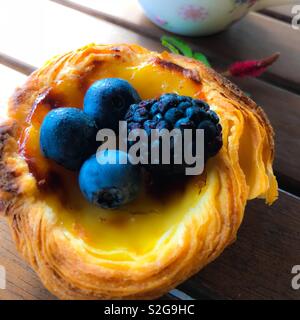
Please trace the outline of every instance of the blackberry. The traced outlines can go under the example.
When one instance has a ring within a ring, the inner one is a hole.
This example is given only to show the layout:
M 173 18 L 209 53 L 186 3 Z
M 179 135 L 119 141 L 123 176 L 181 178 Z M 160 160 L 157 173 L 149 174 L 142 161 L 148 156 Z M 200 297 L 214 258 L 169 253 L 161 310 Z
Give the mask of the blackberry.
M 128 133 L 137 128 L 145 129 L 146 132 L 150 139 L 151 128 L 160 130 L 165 129 L 171 130 L 175 128 L 183 129 L 192 129 L 192 149 L 194 154 L 196 141 L 195 136 L 196 129 L 204 129 L 204 151 L 205 161 L 216 154 L 222 148 L 222 128 L 219 123 L 219 119 L 216 113 L 212 111 L 207 103 L 201 100 L 185 96 L 181 96 L 173 93 L 163 94 L 159 99 L 144 100 L 137 104 L 132 104 L 129 108 L 125 117 L 128 125 Z M 149 164 L 144 166 L 149 169 L 157 173 L 174 174 L 181 174 L 185 172 L 185 168 L 189 166 L 185 163 L 177 164 L 174 158 L 174 140 L 170 144 L 170 164 L 150 164 L 151 154 L 153 144 L 160 145 L 155 141 L 151 141 L 152 145 L 149 146 L 148 157 Z M 160 163 L 162 153 L 160 149 Z

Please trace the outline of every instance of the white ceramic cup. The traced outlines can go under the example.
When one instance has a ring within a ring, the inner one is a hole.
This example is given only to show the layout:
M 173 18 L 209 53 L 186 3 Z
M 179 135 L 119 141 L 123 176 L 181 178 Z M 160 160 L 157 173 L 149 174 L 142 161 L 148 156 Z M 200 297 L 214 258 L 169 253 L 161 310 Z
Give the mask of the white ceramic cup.
M 286 0 L 139 0 L 140 3 L 147 17 L 158 26 L 168 31 L 182 35 L 193 36 L 200 36 L 213 34 L 221 31 L 225 29 L 235 22 L 239 20 L 251 10 L 259 10 L 267 7 L 285 4 L 296 3 L 300 1 Z

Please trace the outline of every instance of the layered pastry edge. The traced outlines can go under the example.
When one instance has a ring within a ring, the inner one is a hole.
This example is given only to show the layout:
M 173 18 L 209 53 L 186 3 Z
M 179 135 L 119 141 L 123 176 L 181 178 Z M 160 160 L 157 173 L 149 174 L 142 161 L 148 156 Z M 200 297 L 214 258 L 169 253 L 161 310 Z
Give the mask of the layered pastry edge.
M 267 203 L 271 203 L 277 198 L 277 185 L 272 168 L 274 153 L 273 131 L 265 114 L 253 101 L 226 79 L 197 61 L 180 56 L 164 53 L 160 54 L 152 52 L 135 45 L 118 45 L 104 46 L 90 45 L 76 51 L 54 58 L 30 76 L 24 86 L 17 89 L 9 104 L 9 119 L 2 123 L 0 129 L 0 168 L 1 176 L 0 187 L 1 211 L 8 219 L 18 249 L 39 275 L 46 287 L 57 296 L 64 299 L 131 298 L 155 298 L 166 292 L 198 271 L 215 258 L 235 239 L 237 231 L 242 220 L 247 200 L 258 197 L 265 198 Z M 39 187 L 24 158 L 20 156 L 18 143 L 22 128 L 38 97 L 52 87 L 51 83 L 71 69 L 76 71 L 76 75 L 82 82 L 87 72 L 94 72 L 92 68 L 100 68 L 103 62 L 108 64 L 116 59 L 138 61 L 142 65 L 150 61 L 157 67 L 175 74 L 179 77 L 190 79 L 218 114 L 222 121 L 224 146 L 218 155 L 209 161 L 205 172 L 206 178 L 202 197 L 192 210 L 183 216 L 182 221 L 149 252 L 141 257 L 125 261 L 99 257 L 87 251 L 83 242 L 57 224 L 57 216 L 39 196 Z

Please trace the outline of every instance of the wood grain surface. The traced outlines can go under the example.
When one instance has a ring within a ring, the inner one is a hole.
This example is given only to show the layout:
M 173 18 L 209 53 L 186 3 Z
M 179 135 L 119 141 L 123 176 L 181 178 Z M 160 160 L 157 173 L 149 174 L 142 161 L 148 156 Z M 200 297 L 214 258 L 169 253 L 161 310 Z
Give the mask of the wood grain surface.
M 1 64 L 1 53 L 0 56 L 0 73 L 1 77 L 0 106 L 0 120 L 6 117 L 7 101 L 9 97 L 18 85 L 20 85 L 25 81 L 26 77 L 24 74 L 20 73 L 9 68 Z
M 282 6 L 274 7 L 262 10 L 261 13 L 262 13 L 278 20 L 280 20 L 287 23 L 291 23 L 293 17 L 292 10 L 292 9 L 294 5 L 284 5 L 286 6 Z M 299 3 L 297 4 L 300 4 L 300 0 Z
M 180 287 L 184 290 L 189 290 L 190 294 L 197 297 L 198 290 L 202 294 L 205 288 L 212 298 L 241 299 L 300 299 L 300 290 L 293 290 L 291 283 L 293 276 L 291 272 L 293 265 L 300 265 L 300 199 L 281 191 L 278 201 L 270 207 L 266 206 L 261 200 L 250 201 L 245 212 L 245 217 L 237 237 L 237 241 L 230 247 L 215 261 L 187 282 Z
M 226 61 L 231 62 L 240 59 L 245 59 L 263 57 L 270 55 L 275 51 L 281 52 L 282 57 L 263 77 L 270 82 L 293 91 L 300 93 L 300 66 L 298 59 L 300 53 L 299 38 L 299 32 L 293 29 L 290 25 L 263 15 L 252 12 L 225 32 L 220 33 L 212 36 L 199 38 L 185 38 L 186 41 L 203 52 L 210 57 L 219 61 Z M 103 6 L 103 2 L 90 0 L 52 0 L 52 1 L 86 13 L 87 14 L 123 26 L 128 29 L 138 32 L 158 40 L 162 34 L 168 33 L 160 29 L 150 22 L 144 15 L 136 0 L 129 1 L 117 0 L 113 0 L 107 1 Z

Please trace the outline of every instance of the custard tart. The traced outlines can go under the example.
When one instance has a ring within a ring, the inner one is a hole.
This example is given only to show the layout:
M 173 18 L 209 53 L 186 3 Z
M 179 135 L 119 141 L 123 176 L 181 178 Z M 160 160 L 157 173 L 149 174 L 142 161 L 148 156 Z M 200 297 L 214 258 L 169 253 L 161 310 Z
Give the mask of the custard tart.
M 276 200 L 278 194 L 276 181 L 272 167 L 274 152 L 273 130 L 264 112 L 232 83 L 198 61 L 174 54 L 152 52 L 137 45 L 92 45 L 53 58 L 31 75 L 23 86 L 17 89 L 9 102 L 8 119 L 0 125 L 0 211 L 8 220 L 18 250 L 39 276 L 45 287 L 60 299 L 153 299 L 161 296 L 197 272 L 220 255 L 225 248 L 235 240 L 238 229 L 242 221 L 247 200 L 262 198 L 269 204 Z M 43 119 L 53 108 L 62 107 L 82 108 L 85 93 L 94 82 L 106 78 L 119 78 L 127 80 L 135 88 L 142 99 L 150 99 L 166 93 L 174 93 L 203 100 L 207 102 L 220 119 L 223 143 L 221 150 L 206 162 L 204 173 L 184 179 L 175 178 L 161 179 L 159 184 L 144 184 L 142 192 L 136 200 L 114 210 L 108 210 L 93 206 L 82 195 L 78 186 L 78 173 L 67 170 L 42 155 L 39 143 L 40 130 Z

